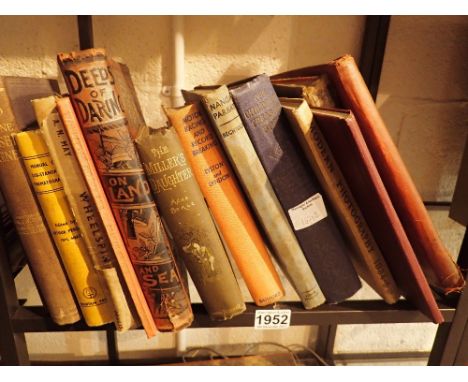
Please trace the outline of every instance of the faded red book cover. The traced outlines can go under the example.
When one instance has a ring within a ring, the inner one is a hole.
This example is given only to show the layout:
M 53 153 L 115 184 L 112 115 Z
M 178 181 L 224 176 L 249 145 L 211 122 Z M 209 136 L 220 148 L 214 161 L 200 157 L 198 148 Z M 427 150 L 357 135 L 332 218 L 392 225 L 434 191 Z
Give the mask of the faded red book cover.
M 351 111 L 347 110 L 333 110 L 312 108 L 314 119 L 333 153 L 335 159 L 344 176 L 353 195 L 361 209 L 363 215 L 403 295 L 427 315 L 436 323 L 442 323 L 443 319 L 428 283 L 393 205 L 387 192 L 355 119 Z

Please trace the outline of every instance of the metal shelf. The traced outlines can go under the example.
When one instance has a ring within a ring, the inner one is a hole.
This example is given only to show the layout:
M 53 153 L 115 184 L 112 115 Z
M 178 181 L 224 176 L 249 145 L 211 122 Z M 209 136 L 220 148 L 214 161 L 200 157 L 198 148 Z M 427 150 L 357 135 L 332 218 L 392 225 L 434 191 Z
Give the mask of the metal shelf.
M 312 310 L 305 310 L 299 302 L 287 302 L 275 305 L 274 309 L 291 309 L 291 326 L 362 324 L 389 323 L 415 323 L 432 322 L 408 301 L 402 300 L 391 306 L 380 300 L 370 300 L 368 301 L 347 301 L 334 305 L 326 304 Z M 86 325 L 83 321 L 70 325 L 59 326 L 52 321 L 44 307 L 40 306 L 33 306 L 29 307 L 21 306 L 16 311 L 11 319 L 13 329 L 16 333 L 31 332 L 53 332 L 101 330 L 114 330 L 114 325 L 106 325 L 94 328 Z M 266 309 L 260 307 L 248 302 L 246 312 L 227 321 L 214 321 L 210 319 L 202 304 L 193 304 L 194 320 L 190 328 L 253 327 L 256 309 Z M 439 307 L 446 322 L 451 322 L 455 313 L 455 307 L 440 303 Z
M 91 329 L 82 321 L 72 325 L 58 326 L 50 319 L 45 308 L 40 306 L 22 306 L 18 300 L 13 278 L 6 260 L 3 244 L 0 239 L 0 327 L 2 331 L 0 337 L 0 351 L 3 365 L 25 365 L 30 364 L 24 333 L 37 332 L 106 331 L 110 364 L 119 363 L 114 325 L 108 325 Z M 288 302 L 277 304 L 275 308 L 292 309 L 291 326 L 301 326 L 319 325 L 319 332 L 316 349 L 318 353 L 329 359 L 334 358 L 333 347 L 337 325 L 354 324 L 411 323 L 432 322 L 408 301 L 402 300 L 393 305 L 388 305 L 383 301 L 369 300 L 367 301 L 347 301 L 334 305 L 324 305 L 312 310 L 304 310 L 300 302 Z M 448 365 L 468 363 L 468 290 L 456 299 L 443 299 L 438 303 L 445 321 L 439 327 L 429 361 L 430 365 Z M 364 78 L 374 97 L 377 92 L 380 74 L 390 20 L 389 16 L 368 16 L 360 61 Z M 249 302 L 246 312 L 228 321 L 211 321 L 201 304 L 193 304 L 194 321 L 190 328 L 212 328 L 253 327 L 255 312 L 259 308 Z M 81 49 L 93 47 L 92 20 L 91 16 L 78 16 L 78 24 Z M 459 265 L 468 264 L 468 235 L 465 234 L 464 243 L 460 252 Z M 427 202 L 428 207 L 447 207 L 449 203 Z

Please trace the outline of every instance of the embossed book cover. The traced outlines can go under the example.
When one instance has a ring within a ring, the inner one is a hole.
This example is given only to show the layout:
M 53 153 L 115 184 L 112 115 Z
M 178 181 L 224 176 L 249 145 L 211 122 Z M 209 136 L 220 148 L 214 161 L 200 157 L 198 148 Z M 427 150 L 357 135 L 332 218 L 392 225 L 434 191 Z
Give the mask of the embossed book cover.
M 113 211 L 144 293 L 156 323 L 157 328 L 162 331 L 179 330 L 190 325 L 193 319 L 189 297 L 181 281 L 180 273 L 177 266 L 139 158 L 129 132 L 128 121 L 119 99 L 115 84 L 115 80 L 104 49 L 91 49 L 77 52 L 58 54 L 58 61 L 66 82 L 77 117 Z

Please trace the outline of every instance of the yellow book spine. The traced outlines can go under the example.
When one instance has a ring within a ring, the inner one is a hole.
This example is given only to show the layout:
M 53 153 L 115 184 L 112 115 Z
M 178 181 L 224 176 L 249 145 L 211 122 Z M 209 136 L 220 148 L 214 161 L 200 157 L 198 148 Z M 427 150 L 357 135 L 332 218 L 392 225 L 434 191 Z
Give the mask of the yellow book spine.
M 108 238 L 104 231 L 100 217 L 82 174 L 81 169 L 59 116 L 56 103 L 59 98 L 55 96 L 51 96 L 43 98 L 31 100 L 41 132 L 62 183 L 70 207 L 75 217 L 92 263 L 101 281 L 101 285 L 106 288 L 106 293 L 115 308 L 115 318 L 114 322 L 118 331 L 125 331 L 135 326 L 136 322 L 133 318 L 132 306 L 128 302 L 117 271 L 115 257 L 110 245 Z
M 76 297 L 79 303 L 84 318 L 88 326 L 98 326 L 113 322 L 114 318 L 112 305 L 108 300 L 90 260 L 85 245 L 71 209 L 68 204 L 63 186 L 44 140 L 39 130 L 16 133 L 15 139 L 27 173 L 30 179 L 48 226 L 61 257 Z

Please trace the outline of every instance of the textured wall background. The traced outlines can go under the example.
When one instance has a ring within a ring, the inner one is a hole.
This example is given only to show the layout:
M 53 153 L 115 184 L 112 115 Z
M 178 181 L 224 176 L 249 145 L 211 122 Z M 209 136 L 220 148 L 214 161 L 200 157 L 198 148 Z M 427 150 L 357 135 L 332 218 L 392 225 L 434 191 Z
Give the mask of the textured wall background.
M 468 64 L 467 40 L 468 17 L 400 17 L 392 17 L 377 104 L 424 199 L 429 200 L 450 200 L 466 135 L 468 88 L 466 73 Z M 345 53 L 359 57 L 365 17 L 305 17 L 276 16 L 260 17 L 238 16 L 211 16 L 207 17 L 185 17 L 186 69 L 185 83 L 187 88 L 200 84 L 225 82 L 263 72 L 270 74 L 292 68 L 329 61 Z M 163 86 L 172 84 L 171 17 L 115 17 L 95 16 L 94 21 L 95 45 L 106 48 L 110 56 L 123 60 L 129 65 L 147 123 L 154 127 L 165 123 L 160 106 L 171 101 L 161 93 Z M 0 75 L 56 76 L 58 72 L 55 57 L 57 52 L 78 49 L 76 17 L 0 17 Z M 339 327 L 335 352 L 385 351 L 429 351 L 437 326 L 430 324 L 406 325 L 353 325 Z M 293 344 L 314 345 L 317 328 L 299 327 L 281 331 L 255 331 L 251 329 L 192 329 L 184 331 L 187 346 L 216 346 L 223 351 L 235 350 L 241 352 L 253 341 L 270 341 L 288 345 Z M 106 357 L 105 334 L 96 332 L 75 333 L 27 334 L 28 346 L 32 359 L 97 359 Z M 176 338 L 174 334 L 162 334 L 148 341 L 143 331 L 118 334 L 119 347 L 124 358 L 168 356 L 175 354 Z M 449 219 L 447 209 L 431 210 L 431 216 L 442 238 L 455 258 L 463 233 L 463 228 Z M 25 271 L 17 279 L 19 296 L 36 305 L 39 300 L 29 272 Z M 375 298 L 375 292 L 364 287 L 354 298 Z M 295 293 L 288 287 L 288 298 L 296 298 Z M 227 349 L 226 344 L 237 345 Z

